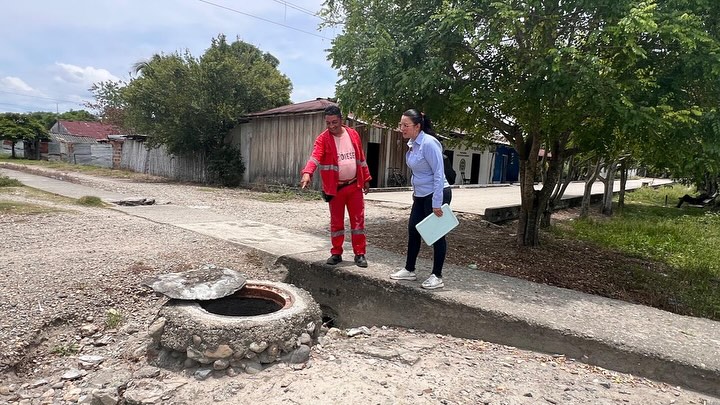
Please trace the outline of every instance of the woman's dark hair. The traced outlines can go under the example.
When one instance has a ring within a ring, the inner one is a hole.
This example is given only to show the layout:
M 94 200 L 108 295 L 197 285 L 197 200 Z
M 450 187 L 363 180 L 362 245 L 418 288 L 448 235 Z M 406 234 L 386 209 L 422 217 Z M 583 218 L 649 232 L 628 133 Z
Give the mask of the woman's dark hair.
M 408 117 L 415 124 L 420 124 L 421 130 L 427 134 L 437 136 L 433 128 L 432 123 L 429 117 L 415 109 L 410 109 L 406 111 L 401 115 Z

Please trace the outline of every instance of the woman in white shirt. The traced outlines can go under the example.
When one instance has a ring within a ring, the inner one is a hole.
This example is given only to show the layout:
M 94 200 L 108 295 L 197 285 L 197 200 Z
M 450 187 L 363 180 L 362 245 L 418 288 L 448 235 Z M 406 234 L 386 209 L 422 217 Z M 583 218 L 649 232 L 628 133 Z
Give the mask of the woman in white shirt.
M 444 172 L 442 149 L 440 142 L 436 139 L 430 118 L 414 109 L 410 109 L 403 113 L 400 123 L 400 130 L 404 138 L 408 140 L 407 144 L 409 149 L 406 155 L 406 162 L 412 173 L 411 183 L 413 188 L 413 204 L 411 210 L 408 227 L 408 247 L 405 267 L 390 275 L 390 279 L 401 280 L 416 280 L 415 267 L 421 244 L 421 237 L 415 227 L 418 223 L 431 214 L 442 216 L 441 205 L 450 203 L 452 196 L 450 186 L 445 177 Z M 444 236 L 433 244 L 433 266 L 432 273 L 428 279 L 421 284 L 424 289 L 435 289 L 445 287 L 442 278 L 442 270 L 447 250 L 447 243 Z

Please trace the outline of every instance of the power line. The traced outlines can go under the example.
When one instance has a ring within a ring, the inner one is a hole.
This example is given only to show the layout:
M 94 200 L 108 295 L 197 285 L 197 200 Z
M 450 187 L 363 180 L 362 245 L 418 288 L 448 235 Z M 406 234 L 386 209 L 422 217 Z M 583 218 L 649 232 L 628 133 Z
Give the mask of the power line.
M 26 106 L 22 106 L 14 104 L 8 103 L 4 103 L 0 102 L 0 105 L 3 105 L 10 106 L 16 109 L 24 110 L 30 112 L 34 112 L 38 110 L 36 110 L 27 108 Z
M 272 0 L 277 3 L 281 4 L 296 10 L 312 16 L 322 20 L 327 21 L 310 10 L 304 8 L 283 0 Z
M 273 24 L 281 26 L 287 28 L 310 35 L 315 36 L 329 41 L 332 39 L 322 35 L 307 31 L 303 30 L 284 24 L 280 23 L 261 17 L 248 13 L 231 8 L 221 5 L 205 0 L 198 0 L 198 1 L 220 8 L 240 14 L 254 18 Z
M 46 97 L 29 95 L 25 94 L 11 92 L 5 91 L 0 91 L 0 93 L 9 94 L 19 96 L 34 98 L 49 100 L 57 102 L 68 103 L 79 104 L 79 105 L 83 104 L 81 102 L 68 100 L 58 99 Z

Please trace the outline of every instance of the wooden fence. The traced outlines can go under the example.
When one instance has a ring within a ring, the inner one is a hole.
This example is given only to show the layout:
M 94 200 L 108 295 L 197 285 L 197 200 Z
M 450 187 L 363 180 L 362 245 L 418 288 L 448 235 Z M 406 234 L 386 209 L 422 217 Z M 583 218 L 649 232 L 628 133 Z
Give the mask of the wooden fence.
M 151 175 L 160 176 L 180 181 L 188 181 L 204 183 L 208 182 L 210 177 L 205 168 L 205 163 L 203 157 L 199 154 L 192 156 L 180 156 L 167 153 L 167 149 L 163 146 L 148 150 L 143 142 L 136 140 L 125 140 L 123 144 L 120 164 L 120 168 L 132 171 Z

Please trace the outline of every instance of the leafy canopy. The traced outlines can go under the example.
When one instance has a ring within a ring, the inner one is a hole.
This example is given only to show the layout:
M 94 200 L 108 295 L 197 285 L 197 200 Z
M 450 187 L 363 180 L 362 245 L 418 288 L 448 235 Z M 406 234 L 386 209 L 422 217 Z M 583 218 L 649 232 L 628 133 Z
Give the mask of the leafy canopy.
M 459 129 L 482 138 L 492 131 L 503 134 L 520 155 L 522 210 L 518 236 L 526 246 L 537 244 L 536 213 L 544 211 L 564 160 L 578 149 L 618 155 L 624 142 L 633 146 L 655 144 L 680 122 L 691 123 L 703 110 L 698 105 L 717 107 L 703 97 L 688 97 L 688 94 L 711 94 L 695 84 L 705 81 L 718 82 L 717 7 L 709 0 L 509 0 L 326 0 L 323 16 L 344 25 L 344 32 L 334 40 L 329 57 L 340 76 L 336 94 L 345 107 L 357 115 L 392 125 L 406 108 L 415 107 L 429 113 L 441 129 Z M 536 162 L 540 147 L 551 151 L 553 158 L 548 166 L 539 168 Z M 533 183 L 545 169 L 542 190 L 534 190 Z
M 229 44 L 222 34 L 214 40 L 201 58 L 195 58 L 188 52 L 165 55 L 154 55 L 151 59 L 136 66 L 138 76 L 124 87 L 109 85 L 100 88 L 108 95 L 103 101 L 114 108 L 123 108 L 124 126 L 136 132 L 151 135 L 148 139 L 151 146 L 165 145 L 171 153 L 189 153 L 200 152 L 207 154 L 222 147 L 226 136 L 243 114 L 288 104 L 291 87 L 289 79 L 277 70 L 278 60 L 268 53 L 264 53 L 254 46 L 238 40 Z
M 46 127 L 44 128 L 41 122 L 27 114 L 11 113 L 0 114 L 0 139 L 14 142 L 23 141 L 30 141 L 48 138 Z

